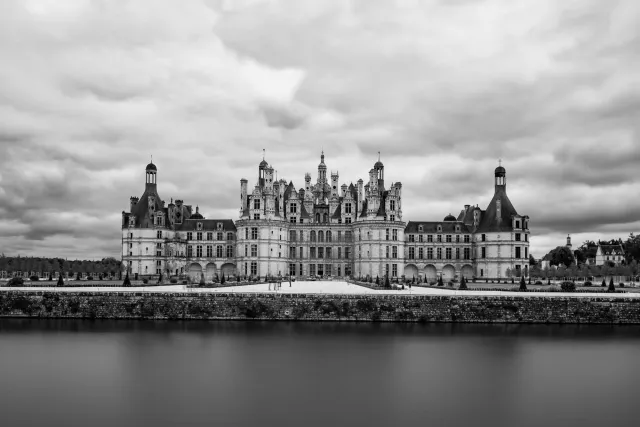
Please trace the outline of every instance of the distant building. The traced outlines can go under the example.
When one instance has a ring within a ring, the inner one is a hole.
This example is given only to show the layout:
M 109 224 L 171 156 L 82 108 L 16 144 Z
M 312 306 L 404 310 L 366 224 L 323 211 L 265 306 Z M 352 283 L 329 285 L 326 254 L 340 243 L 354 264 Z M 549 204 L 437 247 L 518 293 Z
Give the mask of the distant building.
M 596 254 L 595 261 L 595 265 L 605 265 L 605 263 L 613 262 L 616 265 L 620 265 L 625 260 L 624 254 L 624 250 L 622 244 L 618 244 L 608 243 L 599 242 Z

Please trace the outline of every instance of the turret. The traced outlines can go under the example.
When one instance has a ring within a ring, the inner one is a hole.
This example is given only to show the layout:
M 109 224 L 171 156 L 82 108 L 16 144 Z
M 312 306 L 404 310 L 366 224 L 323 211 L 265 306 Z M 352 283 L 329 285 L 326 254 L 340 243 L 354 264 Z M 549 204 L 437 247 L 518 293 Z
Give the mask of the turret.
M 384 166 L 379 157 L 377 162 L 374 165 L 374 170 L 376 171 L 377 183 L 378 188 L 379 188 L 384 191 Z M 378 153 L 380 157 L 380 153 L 378 152 Z
M 318 166 L 318 177 L 317 182 L 320 183 L 325 183 L 327 182 L 326 173 L 327 168 L 324 162 L 324 152 L 322 151 L 320 164 Z
M 157 168 L 151 161 L 146 167 L 146 180 L 145 191 L 155 193 L 157 188 L 156 186 L 157 182 Z
M 331 197 L 338 197 L 339 195 L 338 187 L 339 183 L 339 177 L 338 172 L 333 173 L 332 171 L 331 176 Z
M 264 187 L 265 181 L 265 169 L 268 168 L 268 163 L 263 159 L 259 165 L 259 179 L 258 183 L 259 187 Z
M 495 170 L 495 191 L 498 192 L 499 190 L 506 191 L 506 172 L 505 168 L 501 166 L 501 163 Z
M 128 212 L 133 212 L 140 198 L 133 196 L 131 197 L 130 198 L 130 211 Z
M 567 242 L 566 247 L 570 249 L 572 248 L 571 239 L 570 235 L 568 233 L 567 238 Z

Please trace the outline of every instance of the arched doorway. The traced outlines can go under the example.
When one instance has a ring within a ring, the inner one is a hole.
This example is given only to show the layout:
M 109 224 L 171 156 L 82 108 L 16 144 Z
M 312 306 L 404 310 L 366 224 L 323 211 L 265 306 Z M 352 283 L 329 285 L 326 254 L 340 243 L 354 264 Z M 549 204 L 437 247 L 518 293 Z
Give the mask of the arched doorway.
M 414 264 L 408 264 L 405 268 L 404 275 L 405 273 L 405 278 L 410 280 L 414 278 L 414 276 L 417 280 L 418 276 L 418 269 L 416 265 Z
M 205 281 L 210 282 L 214 280 L 216 275 L 217 269 L 214 263 L 209 263 L 206 265 L 205 274 Z
M 468 280 L 473 278 L 473 269 L 471 265 L 464 265 L 462 268 L 461 273 L 464 278 Z
M 197 282 L 201 279 L 202 273 L 202 267 L 201 265 L 196 263 L 192 263 L 189 267 L 188 274 L 192 281 Z
M 447 265 L 442 269 L 442 273 L 443 281 L 446 282 L 453 280 L 455 276 L 455 268 L 451 265 Z
M 425 280 L 428 282 L 432 282 L 436 280 L 437 276 L 437 271 L 434 265 L 427 265 L 424 270 L 425 274 Z
M 235 265 L 231 263 L 226 263 L 222 265 L 221 270 L 222 274 L 224 274 L 225 278 L 235 275 Z

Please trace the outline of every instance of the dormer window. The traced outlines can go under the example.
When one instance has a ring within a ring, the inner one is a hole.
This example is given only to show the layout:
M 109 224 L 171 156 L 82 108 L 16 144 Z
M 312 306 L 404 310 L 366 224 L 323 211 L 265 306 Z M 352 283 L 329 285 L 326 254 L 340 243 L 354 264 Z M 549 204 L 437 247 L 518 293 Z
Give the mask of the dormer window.
M 204 225 L 200 222 L 198 222 L 197 225 L 197 230 L 202 230 L 203 226 Z
M 456 232 L 460 232 L 460 226 L 458 225 L 456 225 L 455 230 Z
M 223 226 L 222 227 L 222 223 L 217 223 L 217 230 L 222 230 Z
M 437 231 L 440 232 L 442 232 L 442 226 L 439 224 L 437 227 Z
M 418 231 L 422 233 L 423 231 L 423 226 L 421 225 L 418 226 Z

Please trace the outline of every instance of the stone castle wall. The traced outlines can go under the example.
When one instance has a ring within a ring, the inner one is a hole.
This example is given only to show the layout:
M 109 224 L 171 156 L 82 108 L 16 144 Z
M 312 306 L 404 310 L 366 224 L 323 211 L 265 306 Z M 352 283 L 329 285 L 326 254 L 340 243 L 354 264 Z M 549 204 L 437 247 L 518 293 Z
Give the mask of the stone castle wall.
M 341 321 L 451 322 L 544 323 L 577 323 L 640 324 L 640 299 L 607 297 L 516 297 L 448 296 L 340 295 L 296 294 L 206 294 L 119 292 L 104 293 L 80 292 L 9 291 L 0 293 L 0 317 L 78 318 L 204 320 L 211 319 Z

